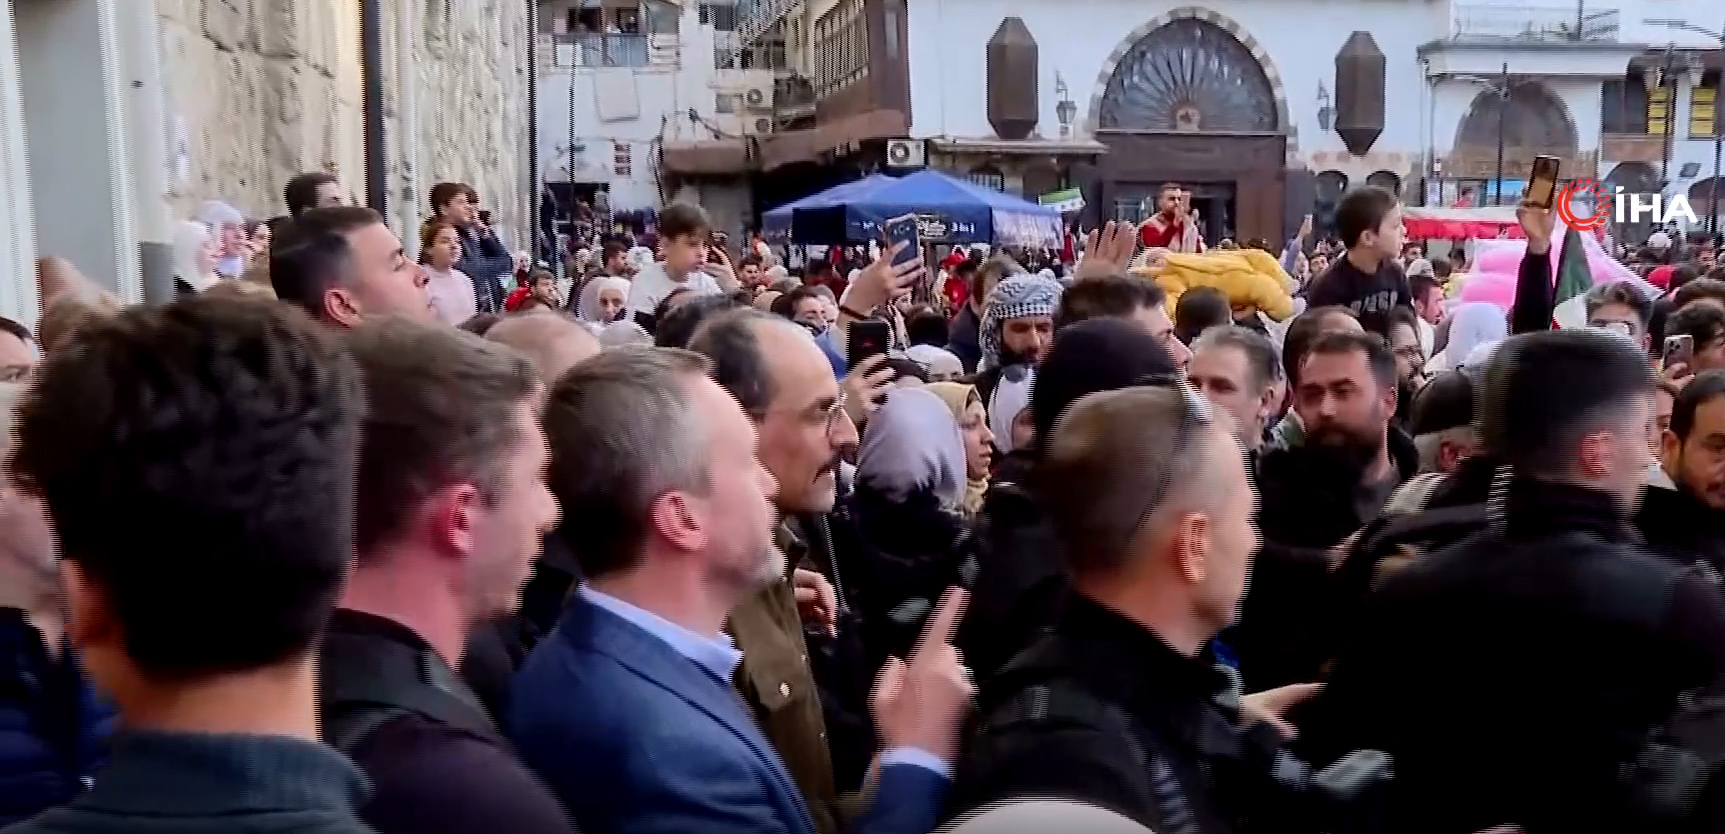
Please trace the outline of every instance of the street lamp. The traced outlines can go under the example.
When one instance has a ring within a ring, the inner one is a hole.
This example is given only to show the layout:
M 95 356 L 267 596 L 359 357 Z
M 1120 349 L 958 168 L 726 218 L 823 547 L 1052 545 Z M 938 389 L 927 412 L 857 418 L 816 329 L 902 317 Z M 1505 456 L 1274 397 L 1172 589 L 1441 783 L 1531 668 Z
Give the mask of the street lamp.
M 1495 77 L 1487 77 L 1468 75 L 1455 75 L 1454 79 L 1482 84 L 1499 99 L 1497 118 L 1496 159 L 1493 205 L 1502 205 L 1502 192 L 1504 175 L 1506 138 L 1505 134 L 1506 114 L 1509 107 L 1513 86 L 1519 82 L 1510 76 L 1508 64 L 1504 63 L 1499 75 Z
M 1713 158 L 1713 173 L 1709 183 L 1707 227 L 1710 234 L 1717 234 L 1720 230 L 1721 159 L 1725 144 L 1725 120 L 1721 119 L 1718 100 L 1716 96 L 1714 117 Z M 1716 32 L 1680 19 L 1646 19 L 1645 24 L 1663 26 L 1667 28 L 1701 34 L 1718 43 L 1721 55 L 1725 57 L 1725 24 Z M 1697 61 L 1690 65 L 1692 89 L 1701 83 L 1703 70 Z M 1672 119 L 1667 118 L 1668 129 Z
M 1055 90 L 1057 99 L 1056 111 L 1061 137 L 1065 139 L 1070 137 L 1072 130 L 1072 126 L 1076 113 L 1076 104 L 1071 98 L 1069 89 L 1062 75 L 1057 71 L 1055 82 Z

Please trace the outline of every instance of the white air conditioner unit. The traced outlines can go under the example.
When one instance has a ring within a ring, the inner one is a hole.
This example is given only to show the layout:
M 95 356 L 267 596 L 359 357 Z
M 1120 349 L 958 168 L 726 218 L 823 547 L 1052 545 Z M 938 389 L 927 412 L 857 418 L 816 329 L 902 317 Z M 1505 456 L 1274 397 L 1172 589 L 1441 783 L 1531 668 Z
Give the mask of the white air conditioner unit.
M 890 169 L 902 169 L 923 168 L 927 166 L 927 152 L 925 140 L 912 139 L 889 139 L 886 146 L 886 167 Z
M 752 135 L 768 135 L 774 133 L 774 120 L 770 117 L 757 117 L 753 118 L 745 118 L 743 122 L 746 128 L 745 133 Z
M 746 90 L 742 96 L 744 106 L 751 110 L 766 110 L 771 108 L 771 90 L 754 87 Z

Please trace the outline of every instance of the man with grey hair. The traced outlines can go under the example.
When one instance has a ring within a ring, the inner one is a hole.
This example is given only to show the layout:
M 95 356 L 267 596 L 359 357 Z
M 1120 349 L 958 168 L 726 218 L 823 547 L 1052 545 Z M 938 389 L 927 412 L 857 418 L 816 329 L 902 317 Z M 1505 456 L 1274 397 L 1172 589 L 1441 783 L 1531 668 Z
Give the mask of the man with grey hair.
M 1173 381 L 1087 395 L 1065 410 L 1045 444 L 1038 482 L 1070 575 L 1072 595 L 1054 628 L 987 683 L 979 700 L 983 729 L 960 766 L 955 807 L 963 811 L 1022 796 L 1062 796 L 1114 809 L 1152 830 L 1230 830 L 1225 816 L 1246 808 L 1203 775 L 1218 765 L 1188 729 L 1200 725 L 1235 734 L 1239 744 L 1273 762 L 1287 726 L 1280 715 L 1315 689 L 1304 685 L 1250 696 L 1236 708 L 1223 706 L 1217 695 L 1230 692 L 1230 678 L 1213 667 L 1206 646 L 1236 619 L 1259 538 L 1252 520 L 1256 498 L 1229 418 L 1213 419 L 1207 403 L 1183 382 Z
M 1236 324 L 1206 329 L 1193 343 L 1187 369 L 1188 381 L 1212 403 L 1231 414 L 1243 446 L 1254 455 L 1265 441 L 1265 423 L 1277 407 L 1277 383 L 1281 376 L 1279 355 L 1267 336 Z
M 813 834 L 812 817 L 786 766 L 731 687 L 743 655 L 723 633 L 727 618 L 742 601 L 786 576 L 786 558 L 773 544 L 775 478 L 760 459 L 756 424 L 738 401 L 706 375 L 708 363 L 701 355 L 668 347 L 604 353 L 569 372 L 553 388 L 545 420 L 553 451 L 549 480 L 566 513 L 565 529 L 580 531 L 578 555 L 587 580 L 568 604 L 556 631 L 534 652 L 516 679 L 507 724 L 523 755 L 552 785 L 577 823 L 591 830 L 687 830 L 738 833 L 766 830 Z M 906 729 L 905 715 L 943 712 L 933 722 L 954 720 L 954 695 L 969 693 L 946 637 L 956 625 L 957 608 L 947 604 L 941 628 L 909 670 L 888 671 L 876 702 L 888 746 L 928 749 L 934 740 Z M 884 834 L 921 834 L 932 829 L 946 779 L 889 751 L 883 755 L 876 807 L 857 821 L 856 831 Z M 926 718 L 908 723 L 912 730 L 933 726 Z M 916 686 L 902 689 L 907 673 Z
M 689 347 L 711 359 L 714 378 L 739 401 L 760 436 L 762 461 L 777 482 L 772 501 L 782 520 L 776 540 L 790 561 L 784 578 L 756 592 L 732 611 L 727 628 L 745 654 L 737 686 L 799 786 L 819 833 L 838 830 L 836 763 L 853 765 L 859 779 L 874 749 L 874 738 L 829 737 L 821 694 L 808 664 L 804 625 L 835 635 L 842 591 L 817 572 L 793 567 L 806 558 L 816 564 L 842 564 L 849 554 L 814 551 L 835 536 L 828 536 L 844 450 L 858 442 L 856 423 L 868 397 L 861 386 L 845 392 L 809 331 L 789 320 L 746 308 L 718 314 L 698 329 Z M 956 717 L 936 708 L 903 722 L 883 722 L 879 728 L 887 746 L 911 734 L 923 740 L 914 745 L 930 754 L 927 759 L 912 759 L 941 772 L 954 755 L 958 729 Z M 866 699 L 866 692 L 838 692 L 837 702 L 847 704 Z
M 510 347 L 533 362 L 543 383 L 549 388 L 555 381 L 576 364 L 600 353 L 600 343 L 587 327 L 569 316 L 549 311 L 538 311 L 504 317 L 485 333 L 485 338 Z
M 0 722 L 13 729 L 0 757 L 0 825 L 9 825 L 71 800 L 82 790 L 105 757 L 116 713 L 98 698 L 76 657 L 66 650 L 64 616 L 54 538 L 40 498 L 15 487 L 8 471 L 0 474 L 0 615 L 0 645 L 14 647 L 0 668 Z M 17 409 L 27 390 L 21 383 L 0 382 L 0 469 L 8 468 Z
M 1467 371 L 1448 371 L 1434 376 L 1416 394 L 1411 406 L 1409 428 L 1418 451 L 1421 473 L 1453 473 L 1464 459 L 1472 455 L 1478 443 L 1478 435 L 1474 425 L 1474 382 Z

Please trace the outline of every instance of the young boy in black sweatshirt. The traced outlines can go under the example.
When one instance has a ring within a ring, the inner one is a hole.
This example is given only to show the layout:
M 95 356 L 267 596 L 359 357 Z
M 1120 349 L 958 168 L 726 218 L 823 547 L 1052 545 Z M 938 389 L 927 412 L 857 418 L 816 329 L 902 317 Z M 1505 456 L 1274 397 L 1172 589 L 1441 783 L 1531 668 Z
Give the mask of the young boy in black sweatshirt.
M 1345 307 L 1352 311 L 1366 331 L 1387 336 L 1389 313 L 1393 307 L 1414 307 L 1408 279 L 1396 261 L 1405 240 L 1401 206 L 1395 196 L 1383 188 L 1369 185 L 1352 189 L 1344 195 L 1336 210 L 1335 220 L 1339 236 L 1347 248 L 1345 255 L 1336 259 L 1324 273 L 1313 281 L 1307 297 L 1309 309 L 1333 305 Z

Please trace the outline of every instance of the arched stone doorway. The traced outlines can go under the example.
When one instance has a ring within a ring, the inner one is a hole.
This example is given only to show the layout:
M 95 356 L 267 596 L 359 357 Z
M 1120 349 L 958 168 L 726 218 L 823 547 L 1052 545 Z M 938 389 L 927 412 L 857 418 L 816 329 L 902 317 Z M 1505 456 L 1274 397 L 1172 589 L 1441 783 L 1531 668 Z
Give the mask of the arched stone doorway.
M 1593 162 L 1584 160 L 1579 152 L 1578 130 L 1566 104 L 1542 82 L 1512 80 L 1507 99 L 1494 89 L 1479 90 L 1457 127 L 1452 151 L 1445 163 L 1445 176 L 1486 182 L 1479 203 L 1487 204 L 1496 197 L 1497 189 L 1490 185 L 1498 176 L 1497 156 L 1501 131 L 1503 153 L 1502 175 L 1505 180 L 1526 180 L 1534 157 L 1541 155 L 1560 157 L 1565 178 L 1591 175 Z M 1503 200 L 1508 203 L 1520 198 L 1511 186 L 1504 191 Z
M 1283 194 L 1287 158 L 1296 153 L 1294 129 L 1281 79 L 1265 49 L 1235 21 L 1210 9 L 1184 6 L 1152 20 L 1130 33 L 1103 65 L 1092 94 L 1087 122 L 1096 138 L 1110 148 L 1097 168 L 1099 198 L 1089 210 L 1093 220 L 1142 218 L 1141 206 L 1167 181 L 1189 187 L 1211 244 L 1223 237 L 1282 239 L 1292 230 L 1285 228 Z
M 1616 165 L 1605 179 L 1605 185 L 1609 188 L 1621 187 L 1627 192 L 1656 193 L 1660 192 L 1660 178 L 1656 169 L 1647 163 L 1627 162 Z M 1610 228 L 1613 235 L 1620 242 L 1639 244 L 1650 235 L 1655 224 L 1654 220 L 1644 217 L 1640 221 L 1621 224 L 1612 223 Z

